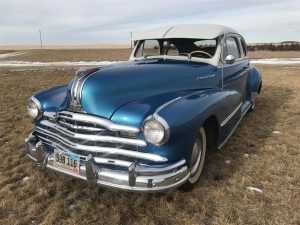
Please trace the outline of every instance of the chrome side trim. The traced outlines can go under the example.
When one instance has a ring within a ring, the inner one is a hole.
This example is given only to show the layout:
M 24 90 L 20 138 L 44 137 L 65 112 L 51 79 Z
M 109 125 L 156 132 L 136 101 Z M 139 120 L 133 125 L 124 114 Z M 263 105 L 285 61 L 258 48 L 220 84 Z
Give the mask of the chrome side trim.
M 179 97 L 178 97 L 163 104 L 155 110 L 154 114 L 158 114 L 162 109 L 176 101 L 182 98 L 180 95 Z
M 79 139 L 87 141 L 97 141 L 101 142 L 118 143 L 132 145 L 141 147 L 145 147 L 148 145 L 145 141 L 137 139 L 132 139 L 119 137 L 107 136 L 98 135 L 84 134 L 76 133 L 59 126 L 50 122 L 46 120 L 42 120 L 41 123 L 43 125 L 51 128 L 54 129 L 60 133 L 66 135 L 70 137 Z M 40 132 L 45 132 L 53 134 L 55 133 L 53 133 L 40 127 L 36 127 L 36 130 Z
M 249 103 L 245 110 L 242 112 L 242 116 L 243 116 L 247 113 L 251 106 L 251 103 Z
M 94 146 L 83 145 L 71 142 L 65 138 L 62 137 L 56 134 L 54 134 L 48 131 L 41 128 L 37 128 L 42 130 L 43 134 L 44 134 L 51 137 L 55 139 L 60 143 L 66 146 L 71 149 L 74 149 L 80 151 L 86 152 L 101 153 L 115 155 L 123 155 L 129 157 L 137 158 L 142 159 L 158 162 L 164 162 L 168 161 L 167 158 L 163 157 L 162 156 L 150 153 L 139 152 L 125 149 L 113 148 L 106 147 Z M 37 136 L 41 139 L 42 139 L 46 141 L 50 141 L 46 138 L 42 136 Z
M 238 126 L 241 121 L 243 117 L 241 117 L 236 124 L 229 134 L 223 142 L 219 145 L 218 149 L 220 150 L 226 143 L 232 135 Z
M 242 106 L 242 102 L 231 112 L 221 124 L 221 126 L 224 126 L 235 114 L 240 108 Z
M 139 133 L 140 131 L 141 130 L 137 127 L 132 126 L 128 125 L 117 124 L 109 120 L 101 118 L 96 116 L 83 114 L 66 111 L 62 111 L 58 113 L 58 117 L 62 118 L 76 121 L 80 122 L 84 122 L 91 123 L 102 126 L 112 131 L 121 131 L 133 133 Z

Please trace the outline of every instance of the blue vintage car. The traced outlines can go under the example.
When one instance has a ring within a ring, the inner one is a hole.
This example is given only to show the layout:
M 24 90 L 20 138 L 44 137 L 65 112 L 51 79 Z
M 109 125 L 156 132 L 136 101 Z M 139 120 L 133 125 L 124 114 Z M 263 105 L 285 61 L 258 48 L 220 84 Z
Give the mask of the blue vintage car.
M 183 185 L 192 187 L 200 177 L 207 150 L 221 149 L 232 134 L 245 114 L 255 106 L 255 96 L 262 88 L 262 80 L 260 71 L 249 63 L 246 44 L 242 36 L 230 28 L 217 25 L 174 25 L 173 26 L 142 33 L 133 37 L 135 45 L 129 61 L 114 63 L 110 65 L 77 71 L 74 78 L 69 84 L 47 89 L 33 95 L 28 102 L 28 113 L 36 125 L 34 130 L 26 140 L 26 153 L 32 160 L 36 161 L 39 168 L 46 168 L 105 187 L 138 192 L 152 192 L 163 191 Z

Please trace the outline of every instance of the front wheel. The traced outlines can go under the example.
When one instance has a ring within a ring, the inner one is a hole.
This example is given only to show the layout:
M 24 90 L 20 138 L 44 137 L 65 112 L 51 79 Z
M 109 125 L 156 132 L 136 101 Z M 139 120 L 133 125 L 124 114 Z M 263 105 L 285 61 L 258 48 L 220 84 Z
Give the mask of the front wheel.
M 187 190 L 192 189 L 194 185 L 199 179 L 200 175 L 201 175 L 205 160 L 206 150 L 207 147 L 206 142 L 206 135 L 205 131 L 201 126 L 199 133 L 199 134 L 196 139 L 194 144 L 190 161 L 189 165 L 190 175 L 190 176 L 187 182 L 182 186 L 183 190 Z

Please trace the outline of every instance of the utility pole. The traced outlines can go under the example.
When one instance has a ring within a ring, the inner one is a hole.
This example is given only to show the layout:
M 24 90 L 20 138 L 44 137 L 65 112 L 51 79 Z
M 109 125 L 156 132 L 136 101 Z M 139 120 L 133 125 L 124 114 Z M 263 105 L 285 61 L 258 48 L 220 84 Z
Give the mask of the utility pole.
M 43 46 L 42 41 L 42 34 L 40 28 L 39 31 L 40 44 L 41 50 Z
M 132 50 L 132 32 L 130 32 L 130 36 L 131 38 L 130 37 L 131 48 Z

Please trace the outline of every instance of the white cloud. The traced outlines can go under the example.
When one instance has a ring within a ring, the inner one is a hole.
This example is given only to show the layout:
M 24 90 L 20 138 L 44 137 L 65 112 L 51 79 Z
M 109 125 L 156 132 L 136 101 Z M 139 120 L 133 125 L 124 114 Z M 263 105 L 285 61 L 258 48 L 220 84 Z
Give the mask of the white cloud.
M 246 1 L 230 0 L 225 1 L 209 0 L 186 0 L 182 1 L 164 0 L 153 0 L 149 1 L 131 0 L 124 1 L 120 0 L 54 0 L 50 1 L 26 0 L 0 0 L 0 44 L 38 44 L 38 28 L 42 29 L 45 44 L 85 44 L 108 43 L 129 43 L 129 31 L 148 29 L 154 27 L 182 23 L 215 23 L 230 26 L 241 32 L 249 42 L 279 41 L 288 40 L 299 40 L 300 19 L 299 14 L 300 7 L 298 1 L 294 0 L 285 1 L 279 0 L 250 0 Z

